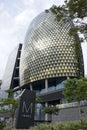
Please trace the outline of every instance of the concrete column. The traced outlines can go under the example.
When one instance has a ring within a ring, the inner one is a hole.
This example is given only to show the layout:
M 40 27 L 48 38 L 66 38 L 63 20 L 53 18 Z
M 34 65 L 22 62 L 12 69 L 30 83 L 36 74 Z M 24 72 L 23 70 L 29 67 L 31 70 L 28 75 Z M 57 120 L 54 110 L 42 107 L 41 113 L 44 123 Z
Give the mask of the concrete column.
M 45 79 L 45 88 L 47 91 L 48 87 L 48 79 Z
M 30 90 L 33 91 L 33 88 L 31 83 L 30 86 Z
M 45 88 L 47 92 L 48 89 L 48 79 L 45 79 Z M 48 119 L 48 114 L 45 114 L 45 121 L 49 120 Z M 45 107 L 49 106 L 48 105 L 47 101 L 46 103 L 45 101 Z
M 45 114 L 45 121 L 48 121 L 48 114 Z M 48 105 L 47 101 L 46 103 L 45 101 L 45 107 L 49 106 Z
M 70 79 L 70 77 L 67 77 L 67 79 Z
M 47 92 L 48 88 L 48 79 L 45 79 L 45 89 Z M 48 114 L 45 114 L 45 121 L 49 120 L 48 119 Z M 45 107 L 49 106 L 48 105 L 48 102 L 45 102 Z

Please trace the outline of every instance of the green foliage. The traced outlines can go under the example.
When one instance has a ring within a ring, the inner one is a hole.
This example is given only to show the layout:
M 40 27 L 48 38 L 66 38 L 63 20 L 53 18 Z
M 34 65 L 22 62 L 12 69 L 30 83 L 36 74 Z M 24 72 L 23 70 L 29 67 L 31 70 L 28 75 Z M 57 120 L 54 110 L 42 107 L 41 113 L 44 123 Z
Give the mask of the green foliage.
M 6 128 L 5 126 L 3 130 L 12 130 L 11 127 L 12 126 L 6 126 Z
M 41 102 L 41 98 L 40 97 L 36 97 L 36 101 L 35 99 L 36 103 L 40 103 Z
M 2 107 L 7 106 L 8 106 L 9 110 L 14 109 L 16 109 L 18 105 L 18 100 L 11 97 L 7 98 L 6 98 L 1 101 L 0 104 Z M 9 94 L 8 95 L 12 96 L 13 94 L 13 90 L 11 89 L 5 91 Z
M 79 18 L 84 18 L 82 17 L 87 16 L 87 0 L 69 0 L 68 4 L 67 2 L 67 7 L 69 8 L 69 12 L 72 18 L 73 16 L 74 18 L 74 15 L 76 12 Z
M 12 117 L 12 122 L 11 126 L 13 127 L 13 123 L 16 107 L 17 109 L 18 104 L 18 100 L 11 98 L 7 98 L 3 100 L 0 104 L 1 106 L 0 113 L 10 113 L 11 119 Z M 7 109 L 5 107 L 6 105 Z
M 66 7 L 68 8 L 68 12 L 70 15 L 69 16 L 71 19 L 72 20 L 77 17 L 81 19 L 84 19 L 82 18 L 87 17 L 87 0 L 68 0 L 70 1 L 66 2 Z M 85 21 L 84 26 L 79 26 L 78 30 L 80 30 L 80 32 L 84 33 L 84 30 L 87 30 L 87 24 Z M 74 35 L 75 37 L 75 32 Z
M 1 103 L 2 106 L 6 105 L 10 105 L 10 104 L 15 106 L 15 108 L 18 104 L 18 103 L 17 99 L 9 98 L 5 98 L 7 99 L 3 99 L 3 101 Z
M 6 125 L 5 121 L 0 121 L 0 130 L 3 130 Z
M 16 109 L 18 105 L 18 100 L 11 98 L 5 98 L 7 99 L 3 99 L 3 100 L 0 104 L 2 106 L 0 112 L 4 113 L 8 112 L 12 112 L 11 113 L 13 116 L 14 112 Z M 8 108 L 6 109 L 3 108 L 6 106 L 8 106 Z
M 82 100 L 83 100 L 87 99 L 87 78 L 82 78 L 80 79 L 75 78 L 71 79 L 68 79 L 66 83 L 65 84 L 65 91 L 64 89 L 63 94 L 65 98 L 68 102 L 70 102 L 74 100 L 76 100 L 78 103 L 78 109 L 80 117 L 81 125 L 83 123 L 82 118 L 82 113 L 85 112 L 81 109 L 80 102 Z
M 63 94 L 65 98 L 68 102 L 71 102 L 75 97 L 75 93 L 76 95 L 75 91 L 76 87 L 76 83 L 77 79 L 73 78 L 75 79 L 68 79 L 66 83 L 64 83 L 65 89 L 63 92 Z
M 60 21 L 62 19 L 64 22 L 68 20 L 74 21 L 73 20 L 76 16 L 76 14 L 78 14 L 77 17 L 82 18 L 86 15 L 87 15 L 87 6 L 86 8 L 87 4 L 87 0 L 79 0 L 73 1 L 75 0 L 69 0 L 67 3 L 67 0 L 65 1 L 65 5 L 61 6 L 62 7 L 58 6 L 58 7 L 55 5 L 52 6 L 49 10 L 54 14 L 57 21 Z M 83 40 L 79 38 L 77 34 L 78 30 L 81 30 L 79 31 L 84 32 L 84 30 L 87 30 L 87 26 L 86 23 L 84 27 L 75 27 L 75 26 L 70 29 L 69 34 L 69 35 L 74 37 L 75 41 L 74 47 L 75 53 L 76 58 L 78 62 L 78 68 L 79 68 L 81 67 L 79 63 L 81 62 L 80 60 L 80 56 L 81 52 L 80 52 L 81 50 L 79 45 L 82 41 Z M 79 69 L 78 71 L 78 75 L 80 75 L 79 73 Z
M 58 7 L 55 5 L 54 5 L 49 9 L 56 17 L 57 21 L 60 21 L 63 17 L 64 16 L 66 11 L 64 7 L 62 6 L 63 7 L 58 6 Z
M 41 124 L 37 126 L 32 127 L 28 130 L 78 130 L 82 129 L 80 130 L 85 129 L 86 130 L 87 128 L 87 120 L 84 120 L 83 124 L 81 127 L 80 121 L 66 122 L 50 123 L 51 124 Z M 10 126 L 6 126 L 3 130 L 11 130 Z
M 51 9 L 44 11 L 48 13 L 50 11 L 54 14 L 56 19 L 58 20 L 56 21 L 60 21 L 62 18 L 63 21 L 67 20 L 65 21 L 69 20 L 73 21 L 73 19 L 77 17 L 82 19 L 83 18 L 86 16 L 87 18 L 87 0 L 68 0 L 70 1 L 66 0 L 64 5 L 62 6 L 58 6 L 54 5 L 50 8 Z M 87 30 L 87 25 L 85 22 L 84 27 L 79 27 L 79 30 L 82 32 L 84 32 L 84 30 Z
M 58 21 L 62 20 L 63 22 L 67 22 L 69 20 L 73 21 L 73 19 L 77 17 L 82 18 L 86 16 L 87 14 L 87 0 L 69 0 L 67 3 L 67 0 L 65 1 L 65 5 L 61 6 L 62 7 L 54 5 L 49 9 L 55 16 L 55 19 Z M 78 30 L 83 33 L 84 33 L 84 30 L 87 30 L 87 25 L 85 22 L 84 26 L 80 26 L 76 27 L 75 26 L 70 29 L 69 31 L 69 35 L 74 37 L 74 42 L 73 47 L 75 51 L 74 50 L 75 54 L 75 57 L 77 61 L 77 65 L 79 69 L 77 73 L 78 73 L 78 76 L 82 74 L 80 74 L 81 65 L 80 63 L 82 62 L 80 56 L 81 58 L 81 50 L 80 45 L 82 41 L 83 43 L 83 40 L 79 37 L 77 31 L 78 33 Z
M 10 113 L 10 115 L 12 119 L 12 126 L 13 128 L 13 123 L 15 111 L 17 108 L 18 104 L 18 100 L 10 97 L 8 98 L 6 98 L 1 101 L 0 104 L 1 108 L 0 106 L 0 113 Z M 10 95 L 8 96 L 12 96 L 13 91 L 11 90 L 7 90 L 7 93 Z
M 78 68 L 80 68 L 79 64 L 80 65 L 79 63 L 81 62 L 78 60 L 82 59 L 80 57 L 81 51 L 80 46 L 81 40 L 78 36 L 77 34 L 78 28 L 79 27 L 72 27 L 69 31 L 69 35 L 74 37 L 75 42 L 73 46 L 75 54 L 75 56 L 78 61 Z
M 66 122 L 59 123 L 61 122 L 56 123 L 52 124 L 54 123 L 48 124 L 41 124 L 38 126 L 32 127 L 28 130 L 76 130 L 85 129 L 86 130 L 87 128 L 87 121 L 84 120 L 83 126 L 81 126 L 80 121 Z
M 48 13 L 49 13 L 49 10 L 46 9 L 45 12 Z
M 49 107 L 44 107 L 43 110 L 45 113 L 52 114 L 58 114 L 59 110 L 59 108 L 55 106 L 47 106 Z
M 51 128 L 53 127 L 49 124 L 41 124 L 36 127 L 32 127 L 28 130 L 53 130 Z
M 64 84 L 65 86 L 65 90 L 63 92 L 64 97 L 65 95 L 66 100 L 70 102 L 74 100 L 79 101 L 83 100 L 87 98 L 87 78 L 82 78 L 80 79 L 74 78 L 72 79 L 68 79 L 66 83 Z
M 11 111 L 8 109 L 2 108 L 0 111 L 0 113 L 9 113 Z
M 69 31 L 70 36 L 72 36 L 73 34 L 73 36 L 77 34 L 78 28 L 79 27 L 72 27 Z
M 8 89 L 7 91 L 6 89 L 6 93 L 8 93 L 8 97 L 13 97 L 13 90 L 12 89 Z

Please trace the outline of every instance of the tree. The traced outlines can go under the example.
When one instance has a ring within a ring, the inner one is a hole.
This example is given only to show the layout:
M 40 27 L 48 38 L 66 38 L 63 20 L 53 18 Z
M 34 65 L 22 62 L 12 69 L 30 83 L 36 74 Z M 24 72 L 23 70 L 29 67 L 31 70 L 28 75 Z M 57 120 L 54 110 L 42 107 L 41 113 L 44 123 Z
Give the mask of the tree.
M 65 22 L 72 21 L 73 24 L 71 25 L 73 25 L 70 30 L 69 33 L 70 37 L 72 36 L 74 39 L 73 50 L 74 48 L 75 57 L 77 61 L 77 64 L 79 69 L 77 70 L 78 72 L 78 78 L 80 74 L 80 76 L 84 76 L 83 75 L 80 71 L 80 70 L 82 67 L 81 63 L 83 62 L 81 58 L 80 59 L 81 55 L 81 44 L 80 46 L 81 42 L 84 42 L 82 41 L 87 40 L 87 20 L 84 21 L 84 18 L 87 18 L 87 0 L 65 0 L 65 4 L 61 6 L 58 6 L 54 5 L 48 10 L 46 10 L 47 14 L 50 10 L 55 16 L 55 18 L 58 22 L 62 20 L 63 21 Z M 84 36 L 83 38 L 80 34 L 83 34 Z
M 59 110 L 59 108 L 55 106 L 46 106 L 48 107 L 44 107 L 43 110 L 45 113 L 50 114 L 58 114 Z
M 38 97 L 36 97 L 35 102 L 37 103 L 41 103 L 41 99 L 38 95 Z
M 64 89 L 63 94 L 65 98 L 68 102 L 70 102 L 74 100 L 76 100 L 78 103 L 78 108 L 80 116 L 81 124 L 82 122 L 82 112 L 83 112 L 80 105 L 80 101 L 83 100 L 87 99 L 87 78 L 82 78 L 80 79 L 74 78 L 72 79 L 68 79 L 66 83 L 64 83 L 65 87 L 65 91 Z
M 74 24 L 77 28 L 77 31 L 75 32 L 79 32 L 84 34 L 84 38 L 85 37 L 85 33 L 87 33 L 87 22 L 83 20 L 85 19 L 83 18 L 87 18 L 87 0 L 69 0 L 69 2 L 66 1 L 66 6 L 68 9 L 69 16 L 72 20 Z
M 13 124 L 15 112 L 17 108 L 18 104 L 18 100 L 10 97 L 8 98 L 6 98 L 1 101 L 0 104 L 1 107 L 0 112 L 4 114 L 5 113 L 10 113 L 11 118 L 12 122 L 11 126 L 13 127 Z M 10 91 L 11 96 L 13 92 L 12 90 L 8 90 L 8 91 L 5 91 L 9 93 Z
M 1 121 L 0 119 L 0 130 L 3 130 L 6 125 L 5 121 Z
M 75 32 L 71 34 L 74 35 L 72 34 L 77 34 L 78 31 L 84 34 L 85 34 L 86 31 L 87 33 L 87 22 L 85 21 L 84 20 L 85 16 L 87 19 L 87 0 L 65 0 L 65 4 L 61 6 L 58 6 L 54 5 L 48 10 L 46 10 L 47 14 L 50 10 L 55 16 L 56 20 L 60 21 L 61 19 L 64 20 L 70 20 L 74 23 L 74 27 L 71 29 L 73 31 L 73 29 L 77 27 L 76 31 L 75 29 L 74 31 Z
M 82 18 L 86 16 L 87 16 L 87 1 L 85 0 L 70 0 L 67 2 L 66 0 L 66 4 L 69 10 L 69 12 L 71 16 L 71 17 L 75 17 L 75 13 L 77 16 L 77 17 Z

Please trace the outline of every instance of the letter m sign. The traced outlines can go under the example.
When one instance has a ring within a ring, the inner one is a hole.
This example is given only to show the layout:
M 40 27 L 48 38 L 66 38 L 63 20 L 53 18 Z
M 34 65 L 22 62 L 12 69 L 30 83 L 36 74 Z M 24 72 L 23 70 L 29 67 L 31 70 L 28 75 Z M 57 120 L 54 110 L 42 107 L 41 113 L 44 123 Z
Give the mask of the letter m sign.
M 15 126 L 17 129 L 28 129 L 29 127 L 34 125 L 34 119 L 35 105 L 35 92 L 30 91 L 26 89 L 26 90 L 23 91 L 19 99 L 19 103 L 18 108 L 16 115 L 16 119 Z

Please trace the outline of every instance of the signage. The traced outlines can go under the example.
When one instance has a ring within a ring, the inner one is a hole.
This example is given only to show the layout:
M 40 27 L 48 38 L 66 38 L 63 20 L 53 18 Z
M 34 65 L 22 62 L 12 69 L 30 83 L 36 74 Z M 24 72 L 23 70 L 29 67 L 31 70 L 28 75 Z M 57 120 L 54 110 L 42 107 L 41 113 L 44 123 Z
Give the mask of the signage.
M 34 125 L 34 119 L 35 105 L 35 92 L 31 91 L 27 89 L 23 91 L 19 98 L 19 102 L 18 109 L 16 115 L 15 127 L 18 129 L 28 129 L 29 127 Z

